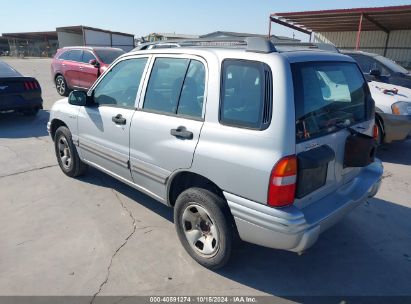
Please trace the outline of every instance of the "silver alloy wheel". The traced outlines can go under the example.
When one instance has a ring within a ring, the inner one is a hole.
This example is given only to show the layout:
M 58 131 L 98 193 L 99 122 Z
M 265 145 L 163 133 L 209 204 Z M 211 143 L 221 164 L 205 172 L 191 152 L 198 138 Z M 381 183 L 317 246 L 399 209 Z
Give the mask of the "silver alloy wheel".
M 67 140 L 64 136 L 61 136 L 58 141 L 58 147 L 59 155 L 61 162 L 62 166 L 67 170 L 69 170 L 71 165 L 72 159 L 70 149 Z
M 56 88 L 58 92 L 60 95 L 64 95 L 66 89 L 65 86 L 64 78 L 62 76 L 58 76 L 56 79 Z
M 190 203 L 183 213 L 182 218 L 182 225 L 186 239 L 192 248 L 201 255 L 208 257 L 212 257 L 217 253 L 219 246 L 219 233 L 218 228 L 208 212 L 202 207 L 195 203 Z

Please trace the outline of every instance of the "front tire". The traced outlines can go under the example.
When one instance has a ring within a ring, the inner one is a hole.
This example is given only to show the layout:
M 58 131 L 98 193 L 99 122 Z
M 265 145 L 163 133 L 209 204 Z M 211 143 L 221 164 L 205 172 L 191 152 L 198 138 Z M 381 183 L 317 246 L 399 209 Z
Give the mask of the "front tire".
M 208 190 L 200 188 L 190 188 L 180 194 L 177 199 L 174 210 L 174 221 L 177 233 L 181 243 L 190 256 L 200 264 L 209 269 L 217 269 L 223 267 L 228 261 L 231 255 L 235 234 L 234 223 L 230 212 L 228 206 L 223 198 Z
M 75 177 L 83 175 L 87 169 L 87 165 L 83 163 L 80 159 L 76 149 L 73 143 L 71 133 L 69 129 L 64 126 L 60 126 L 57 130 L 54 137 L 55 151 L 58 162 L 61 169 L 67 176 L 71 177 Z
M 56 89 L 59 95 L 64 96 L 68 96 L 69 90 L 67 83 L 65 79 L 62 75 L 58 75 L 55 79 L 55 81 Z

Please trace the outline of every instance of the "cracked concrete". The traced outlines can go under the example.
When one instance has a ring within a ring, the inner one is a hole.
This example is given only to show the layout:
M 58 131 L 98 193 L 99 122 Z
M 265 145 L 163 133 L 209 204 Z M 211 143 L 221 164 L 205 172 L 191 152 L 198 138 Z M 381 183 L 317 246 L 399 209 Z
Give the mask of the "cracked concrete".
M 36 119 L 15 115 L 0 115 L 0 267 L 0 295 L 70 295 L 85 296 L 84 302 L 98 302 L 100 296 L 111 295 L 125 298 L 135 295 L 272 295 L 293 301 L 292 296 L 323 295 L 411 295 L 409 286 L 411 246 L 411 188 L 411 141 L 389 145 L 378 152 L 387 172 L 378 196 L 358 208 L 332 229 L 322 234 L 317 244 L 301 256 L 291 253 L 245 244 L 235 249 L 231 262 L 225 269 L 215 272 L 199 267 L 183 249 L 174 230 L 172 210 L 135 190 L 91 168 L 83 178 L 71 179 L 64 175 L 57 166 L 52 143 L 45 130 L 48 114 L 43 110 Z M 28 59 L 19 61 L 18 70 L 38 64 L 41 84 L 46 98 L 52 96 L 54 88 L 49 84 L 49 62 Z M 48 99 L 46 110 L 52 105 Z
M 47 165 L 49 166 L 45 166 L 37 168 L 30 169 L 23 171 L 19 172 L 11 173 L 7 175 L 0 175 L 0 178 L 3 178 L 18 175 L 23 174 L 34 171 L 42 170 L 54 167 L 56 167 L 59 165 Z
M 100 284 L 98 291 L 94 294 L 92 299 L 90 303 L 92 304 L 96 298 L 102 290 L 104 286 L 108 282 L 110 274 L 111 267 L 113 262 L 113 260 L 118 253 L 127 243 L 136 231 L 137 225 L 136 227 L 136 222 L 137 222 L 131 211 L 125 206 L 118 193 L 114 190 L 112 190 L 112 192 L 123 209 L 129 214 L 132 224 L 132 229 L 130 233 L 125 239 L 123 243 L 119 246 L 111 257 L 110 262 L 107 268 L 107 272 L 105 280 Z

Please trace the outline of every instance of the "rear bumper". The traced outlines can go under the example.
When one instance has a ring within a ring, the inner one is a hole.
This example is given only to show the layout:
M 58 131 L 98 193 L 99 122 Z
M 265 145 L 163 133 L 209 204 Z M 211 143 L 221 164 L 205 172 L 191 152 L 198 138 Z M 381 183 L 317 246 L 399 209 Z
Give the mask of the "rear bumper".
M 27 100 L 22 97 L 18 95 L 15 95 L 11 96 L 7 96 L 1 99 L 0 100 L 0 111 L 21 110 L 36 109 L 34 108 L 42 109 L 43 107 L 43 101 L 41 97 L 30 99 Z
M 372 164 L 362 169 L 361 173 L 351 181 L 333 193 L 318 201 L 313 203 L 302 209 L 292 206 L 284 208 L 273 208 L 224 192 L 226 198 L 235 221 L 241 239 L 245 241 L 267 247 L 297 252 L 301 252 L 314 244 L 321 233 L 336 223 L 346 214 L 351 210 L 363 202 L 370 196 L 375 195 L 380 185 L 383 171 L 382 163 L 377 161 Z
M 399 115 L 380 113 L 379 114 L 383 120 L 384 126 L 385 135 L 384 140 L 387 143 L 397 140 L 403 140 L 407 138 L 411 133 L 411 115 Z

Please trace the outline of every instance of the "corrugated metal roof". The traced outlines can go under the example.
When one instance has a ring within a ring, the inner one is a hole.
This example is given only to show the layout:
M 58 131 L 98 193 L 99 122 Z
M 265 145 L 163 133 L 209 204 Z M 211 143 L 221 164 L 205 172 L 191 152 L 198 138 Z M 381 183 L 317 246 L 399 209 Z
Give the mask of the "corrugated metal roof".
M 4 33 L 3 32 L 2 37 L 6 38 L 15 39 L 34 40 L 41 39 L 49 39 L 47 40 L 57 39 L 57 32 L 55 31 L 46 31 L 44 32 L 31 32 L 11 33 Z
M 56 28 L 56 31 L 69 32 L 82 34 L 84 30 L 91 30 L 108 33 L 113 34 L 121 35 L 126 36 L 134 37 L 134 34 L 131 34 L 120 32 L 106 30 L 92 27 L 80 25 L 76 26 L 74 26 L 60 27 Z
M 361 8 L 325 10 L 309 11 L 293 12 L 275 13 L 270 15 L 270 20 L 279 23 L 286 23 L 307 32 L 323 32 L 352 31 L 357 31 L 360 16 L 363 15 L 362 31 L 367 31 L 382 30 L 386 32 L 393 30 L 398 30 L 411 29 L 411 5 L 403 5 L 401 6 L 373 7 Z

